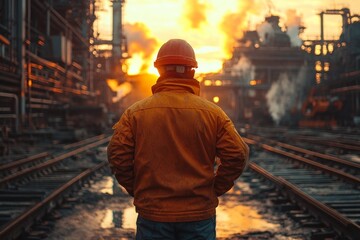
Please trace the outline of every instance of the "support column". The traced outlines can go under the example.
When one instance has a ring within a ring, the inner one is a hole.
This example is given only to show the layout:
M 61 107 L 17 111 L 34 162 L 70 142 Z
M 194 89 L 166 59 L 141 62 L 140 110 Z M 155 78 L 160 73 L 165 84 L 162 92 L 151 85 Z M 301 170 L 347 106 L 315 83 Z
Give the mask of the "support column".
M 16 0 L 18 4 L 17 5 L 17 31 L 17 56 L 18 68 L 17 70 L 20 77 L 20 116 L 21 128 L 23 128 L 25 124 L 26 118 L 26 91 L 27 85 L 25 75 L 25 68 L 24 68 L 26 61 L 25 62 L 26 54 L 26 48 L 25 44 L 26 32 L 26 0 Z

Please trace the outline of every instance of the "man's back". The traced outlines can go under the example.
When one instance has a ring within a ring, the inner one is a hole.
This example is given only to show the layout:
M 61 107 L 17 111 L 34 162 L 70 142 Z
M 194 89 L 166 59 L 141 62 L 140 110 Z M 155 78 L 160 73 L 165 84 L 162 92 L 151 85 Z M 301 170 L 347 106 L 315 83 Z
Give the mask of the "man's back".
M 214 162 L 218 146 L 222 142 L 234 142 L 234 138 L 241 139 L 237 136 L 228 135 L 224 131 L 226 125 L 232 125 L 230 121 L 220 108 L 204 99 L 197 96 L 198 92 L 197 81 L 189 79 L 169 79 L 154 86 L 154 95 L 131 106 L 124 114 L 124 120 L 118 124 L 123 126 L 119 131 L 132 134 L 125 136 L 136 139 L 134 147 L 134 186 L 133 193 L 135 197 L 134 202 L 138 212 L 144 217 L 156 221 L 194 221 L 209 218 L 215 214 L 215 209 L 218 203 L 215 185 Z M 245 153 L 241 150 L 242 145 L 234 144 L 239 148 L 234 150 L 234 155 L 230 158 L 239 159 L 244 158 Z M 239 161 L 231 167 L 238 167 L 241 171 L 244 167 L 244 162 Z M 123 134 L 119 132 L 119 136 Z
M 136 239 L 215 239 L 215 210 L 218 203 L 217 197 L 228 191 L 245 168 L 249 152 L 248 148 L 235 129 L 231 121 L 219 107 L 199 97 L 200 86 L 198 81 L 194 79 L 195 70 L 197 63 L 193 49 L 187 42 L 181 39 L 171 39 L 161 47 L 154 65 L 158 69 L 160 76 L 156 83 L 152 88 L 153 96 L 138 102 L 127 109 L 114 127 L 114 134 L 108 147 L 108 160 L 117 180 L 134 199 L 134 203 L 138 214 Z M 219 157 L 221 162 L 214 174 L 215 157 Z

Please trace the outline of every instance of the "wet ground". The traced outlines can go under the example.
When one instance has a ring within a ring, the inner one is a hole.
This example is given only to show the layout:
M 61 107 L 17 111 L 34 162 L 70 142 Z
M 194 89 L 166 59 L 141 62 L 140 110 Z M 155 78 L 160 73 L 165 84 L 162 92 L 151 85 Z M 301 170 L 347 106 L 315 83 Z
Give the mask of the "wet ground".
M 95 240 L 106 239 L 134 239 L 136 226 L 136 221 L 137 215 L 132 204 L 132 198 L 126 195 L 122 189 L 114 182 L 114 178 L 109 175 L 101 176 L 89 186 L 83 189 L 73 198 L 69 198 L 67 202 L 59 209 L 57 209 L 50 219 L 43 223 L 45 225 L 51 225 L 51 229 L 46 233 L 46 239 L 54 240 L 73 239 Z M 233 189 L 227 194 L 220 198 L 220 203 L 217 209 L 217 239 L 304 239 L 301 229 L 297 229 L 296 225 L 285 216 L 278 213 L 274 213 L 270 202 L 253 199 L 254 194 L 246 183 L 238 181 Z
M 136 228 L 136 221 L 137 215 L 132 200 L 118 184 L 114 179 L 109 170 L 105 170 L 104 172 L 100 173 L 83 188 L 71 195 L 61 207 L 56 209 L 46 220 L 34 227 L 27 239 L 72 240 L 109 240 L 115 239 L 119 240 L 134 239 Z M 306 234 L 303 229 L 290 219 L 287 214 L 276 210 L 276 206 L 259 189 L 250 187 L 251 185 L 240 178 L 229 192 L 220 198 L 220 202 L 217 211 L 217 238 L 222 240 L 229 239 L 306 239 Z M 98 157 L 106 159 L 106 150 L 105 148 L 99 153 Z M 250 178 L 252 183 L 257 180 Z
M 134 239 L 136 228 L 136 221 L 137 215 L 132 204 L 132 198 L 127 195 L 115 182 L 109 171 L 105 171 L 97 176 L 92 182 L 71 197 L 47 219 L 35 227 L 28 238 L 58 240 L 73 240 L 128 239 Z M 255 189 L 250 187 L 249 183 L 240 178 L 236 183 L 233 189 L 225 195 L 220 198 L 220 203 L 217 209 L 217 236 L 219 240 L 230 239 L 308 239 L 310 229 L 306 230 L 297 223 L 291 220 L 286 213 L 278 210 L 276 204 L 272 203 L 259 189 Z M 360 161 L 358 155 L 352 155 L 348 154 L 347 157 L 356 162 Z M 104 147 L 98 157 L 103 158 L 106 162 L 106 150 Z M 32 144 L 29 149 L 34 150 Z M 20 152 L 15 152 L 20 155 L 24 153 Z M 41 152 L 36 148 L 37 152 Z

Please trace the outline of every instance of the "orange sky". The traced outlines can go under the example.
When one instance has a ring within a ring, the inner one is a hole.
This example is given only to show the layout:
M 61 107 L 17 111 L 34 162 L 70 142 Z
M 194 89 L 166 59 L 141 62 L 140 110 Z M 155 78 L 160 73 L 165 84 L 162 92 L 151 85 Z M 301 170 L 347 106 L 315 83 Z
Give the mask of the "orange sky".
M 184 38 L 194 47 L 199 64 L 198 72 L 206 72 L 219 70 L 224 59 L 229 57 L 229 45 L 231 49 L 234 38 L 241 37 L 242 31 L 249 28 L 254 31 L 256 26 L 261 23 L 269 12 L 278 15 L 282 18 L 282 25 L 290 21 L 287 16 L 287 9 L 296 10 L 296 15 L 306 28 L 301 38 L 318 38 L 320 34 L 320 22 L 318 14 L 322 10 L 346 7 L 350 8 L 352 14 L 360 14 L 360 1 L 352 0 L 305 0 L 299 1 L 277 0 L 229 0 L 223 1 L 211 0 L 126 0 L 125 3 L 123 20 L 129 46 L 129 51 L 132 57 L 128 62 L 129 66 L 129 74 L 135 74 L 139 72 L 148 72 L 155 73 L 156 71 L 152 64 L 156 56 L 157 51 L 161 44 L 171 38 Z M 111 39 L 111 29 L 112 13 L 110 0 L 97 0 L 99 7 L 97 29 L 102 39 Z M 341 30 L 341 16 L 326 16 L 325 17 L 325 34 L 327 38 L 337 38 Z

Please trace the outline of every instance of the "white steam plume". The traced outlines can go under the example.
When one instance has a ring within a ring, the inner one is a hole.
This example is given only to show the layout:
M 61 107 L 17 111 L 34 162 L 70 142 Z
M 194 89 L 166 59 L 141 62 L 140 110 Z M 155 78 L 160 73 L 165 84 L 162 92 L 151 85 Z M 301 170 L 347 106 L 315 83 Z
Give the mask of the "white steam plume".
M 278 80 L 273 83 L 270 88 L 266 95 L 267 103 L 270 113 L 275 123 L 278 125 L 284 117 L 289 115 L 291 109 L 295 107 L 300 108 L 300 105 L 296 106 L 296 104 L 301 104 L 305 95 L 306 79 L 306 68 L 303 66 L 300 70 L 297 76 L 292 76 L 286 73 L 281 73 Z
M 250 80 L 254 79 L 255 73 L 255 66 L 253 65 L 252 64 L 250 60 L 243 55 L 242 54 L 237 64 L 232 67 L 231 72 L 231 76 L 239 77 L 239 80 L 243 80 L 247 83 L 249 83 Z
M 301 16 L 298 16 L 296 10 L 292 9 L 288 9 L 286 13 L 287 15 L 287 19 L 286 23 L 287 29 L 287 33 L 290 38 L 291 44 L 291 46 L 296 47 L 298 47 L 302 45 L 302 41 L 299 36 L 299 34 L 301 23 Z
M 267 44 L 272 41 L 273 37 L 274 39 L 275 34 L 274 30 L 272 26 L 269 22 L 265 22 L 257 26 L 257 31 L 259 35 L 260 39 L 261 42 L 266 45 Z

